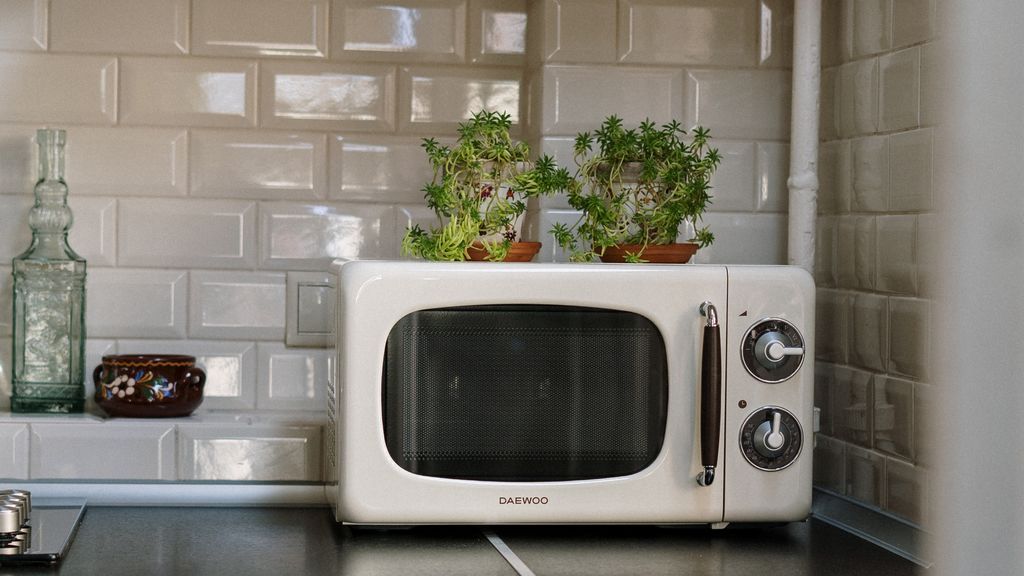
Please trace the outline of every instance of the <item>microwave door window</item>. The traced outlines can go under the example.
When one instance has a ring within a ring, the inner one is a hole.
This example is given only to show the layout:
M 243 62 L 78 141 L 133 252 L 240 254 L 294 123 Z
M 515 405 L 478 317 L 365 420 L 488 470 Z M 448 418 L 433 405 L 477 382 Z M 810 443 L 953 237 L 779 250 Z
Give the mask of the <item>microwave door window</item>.
M 604 478 L 634 474 L 654 462 L 664 442 L 668 387 L 667 359 L 663 336 L 647 318 L 629 312 L 581 307 L 497 305 L 423 310 L 407 315 L 392 328 L 386 344 L 383 391 L 385 440 L 392 459 L 411 473 L 434 477 L 502 481 L 550 481 Z

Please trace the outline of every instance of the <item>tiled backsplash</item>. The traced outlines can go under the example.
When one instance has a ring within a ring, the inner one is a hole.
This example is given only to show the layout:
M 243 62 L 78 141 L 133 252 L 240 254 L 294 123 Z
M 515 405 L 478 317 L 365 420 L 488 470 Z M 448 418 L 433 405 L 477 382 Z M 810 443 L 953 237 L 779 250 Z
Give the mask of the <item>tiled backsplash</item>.
M 713 181 L 715 200 L 706 219 L 718 238 L 697 260 L 726 263 L 781 263 L 785 261 L 792 0 L 534 0 L 118 0 L 84 3 L 73 0 L 7 0 L 0 5 L 0 411 L 9 403 L 10 260 L 29 244 L 27 216 L 35 173 L 33 136 L 39 126 L 67 127 L 67 178 L 75 220 L 70 242 L 89 262 L 87 321 L 89 368 L 105 353 L 160 352 L 195 354 L 209 374 L 204 406 L 193 419 L 164 423 L 85 420 L 59 424 L 0 422 L 0 441 L 15 447 L 15 461 L 0 460 L 0 478 L 59 478 L 320 480 L 308 452 L 294 452 L 294 437 L 243 419 L 254 413 L 287 422 L 322 412 L 328 350 L 284 347 L 285 270 L 322 270 L 331 258 L 398 258 L 401 235 L 411 222 L 433 222 L 419 189 L 432 176 L 419 145 L 421 136 L 453 139 L 455 125 L 481 107 L 506 110 L 533 146 L 572 167 L 571 138 L 614 112 L 634 124 L 647 117 L 708 126 L 725 159 Z M 51 452 L 67 436 L 81 439 L 83 458 L 101 458 L 93 447 L 116 441 L 123 426 L 138 426 L 137 451 L 161 455 L 109 473 L 59 462 L 72 452 Z M 534 228 L 546 245 L 541 259 L 562 258 L 546 231 L 552 222 L 574 218 L 563 198 L 550 198 L 534 214 Z M 302 428 L 303 450 L 320 450 L 319 437 Z M 898 146 L 892 138 L 887 149 L 914 156 L 914 142 Z
M 818 485 L 884 509 L 920 525 L 928 520 L 930 510 L 928 444 L 923 432 L 930 408 L 930 323 L 932 287 L 929 235 L 933 226 L 932 159 L 935 99 L 940 90 L 934 84 L 935 0 L 838 0 L 824 3 L 820 187 L 816 280 L 818 285 L 816 403 L 822 410 L 822 432 L 815 451 L 815 480 Z

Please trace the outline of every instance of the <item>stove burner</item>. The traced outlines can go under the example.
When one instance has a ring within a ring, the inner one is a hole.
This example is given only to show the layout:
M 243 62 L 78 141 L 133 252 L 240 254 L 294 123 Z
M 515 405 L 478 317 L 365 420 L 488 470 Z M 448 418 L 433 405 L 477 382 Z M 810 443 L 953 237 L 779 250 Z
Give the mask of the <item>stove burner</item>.
M 15 490 L 0 490 L 0 566 L 33 563 L 53 564 L 59 561 L 67 551 L 84 514 L 85 499 L 38 499 L 34 508 L 29 491 Z

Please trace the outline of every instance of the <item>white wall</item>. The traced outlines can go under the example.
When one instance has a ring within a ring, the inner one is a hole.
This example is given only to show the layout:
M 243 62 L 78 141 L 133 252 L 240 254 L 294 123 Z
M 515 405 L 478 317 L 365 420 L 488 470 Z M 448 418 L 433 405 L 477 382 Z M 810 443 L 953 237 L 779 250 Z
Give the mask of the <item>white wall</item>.
M 42 125 L 68 128 L 67 177 L 75 219 L 70 244 L 89 261 L 87 329 L 90 368 L 102 354 L 160 351 L 195 354 L 211 373 L 201 413 L 227 411 L 207 418 L 211 425 L 245 421 L 250 410 L 305 425 L 322 415 L 327 351 L 283 347 L 285 271 L 321 269 L 331 258 L 398 258 L 400 238 L 410 221 L 430 221 L 419 189 L 431 176 L 419 146 L 422 136 L 453 137 L 456 124 L 480 107 L 507 110 L 523 136 L 572 165 L 566 150 L 575 131 L 594 128 L 608 114 L 617 113 L 632 121 L 675 118 L 708 126 L 725 159 L 714 181 L 715 201 L 707 218 L 719 240 L 697 259 L 718 262 L 782 263 L 785 259 L 787 154 L 792 8 L 790 0 L 661 1 L 649 0 L 191 0 L 5 0 L 0 9 L 0 411 L 7 406 L 9 389 L 2 386 L 10 348 L 10 259 L 29 244 L 26 220 L 35 175 L 33 134 Z M 160 479 L 187 479 L 195 467 L 195 431 L 173 429 L 147 446 L 178 464 L 160 471 Z M 45 439 L 19 425 L 1 432 L 25 452 Z M 543 227 L 566 215 L 564 198 L 543 204 Z M 15 469 L 16 476 L 45 477 L 43 463 Z M 301 449 L 307 462 L 320 447 L 309 440 Z M 558 258 L 547 238 L 543 259 Z

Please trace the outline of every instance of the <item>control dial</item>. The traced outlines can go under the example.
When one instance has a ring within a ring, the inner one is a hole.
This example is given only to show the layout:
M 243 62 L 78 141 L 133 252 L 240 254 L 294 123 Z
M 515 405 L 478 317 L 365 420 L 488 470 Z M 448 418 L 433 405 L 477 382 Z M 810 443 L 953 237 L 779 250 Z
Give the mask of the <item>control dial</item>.
M 780 470 L 790 465 L 800 453 L 802 445 L 802 432 L 799 423 L 793 414 L 783 408 L 772 406 L 766 406 L 754 411 L 744 422 L 740 434 L 741 451 L 748 462 L 756 468 L 767 471 Z
M 743 337 L 741 355 L 744 366 L 750 374 L 762 382 L 775 383 L 784 381 L 793 376 L 802 364 L 804 355 L 804 341 L 798 330 L 790 323 L 782 319 L 771 318 L 760 321 L 751 327 Z

